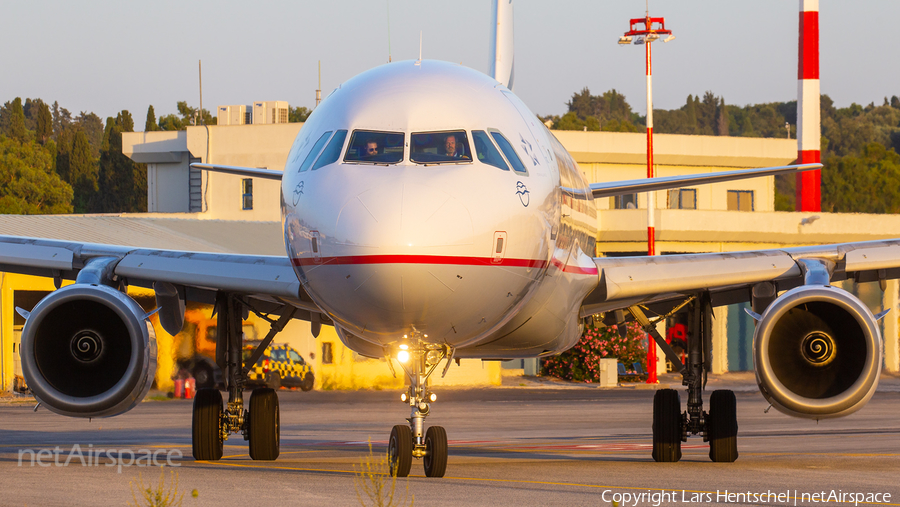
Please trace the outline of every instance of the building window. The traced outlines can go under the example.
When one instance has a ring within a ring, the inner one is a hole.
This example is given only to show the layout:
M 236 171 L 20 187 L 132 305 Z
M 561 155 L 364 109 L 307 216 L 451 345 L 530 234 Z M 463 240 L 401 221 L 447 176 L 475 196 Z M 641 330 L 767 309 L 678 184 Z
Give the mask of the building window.
M 727 196 L 727 210 L 746 211 L 754 211 L 754 191 L 734 190 L 729 190 Z
M 696 189 L 673 189 L 668 191 L 668 209 L 697 209 L 697 193 Z
M 242 180 L 242 210 L 253 210 L 253 197 L 252 178 L 246 178 Z
M 333 348 L 331 342 L 322 342 L 322 356 L 321 360 L 322 364 L 333 364 Z
M 611 197 L 613 209 L 637 209 L 638 205 L 638 194 L 629 194 Z

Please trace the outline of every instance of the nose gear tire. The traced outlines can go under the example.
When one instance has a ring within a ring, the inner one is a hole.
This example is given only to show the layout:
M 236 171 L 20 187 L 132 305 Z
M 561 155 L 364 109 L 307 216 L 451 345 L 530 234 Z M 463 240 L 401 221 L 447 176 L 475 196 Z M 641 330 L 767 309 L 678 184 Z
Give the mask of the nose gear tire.
M 653 437 L 653 446 L 652 455 L 654 460 L 658 462 L 677 462 L 681 459 L 682 425 L 682 418 L 679 393 L 669 388 L 656 391 L 653 402 L 653 423 L 652 427 Z
M 280 453 L 280 413 L 277 393 L 272 388 L 260 388 L 253 391 L 250 399 L 249 422 L 249 449 L 250 457 L 254 460 L 276 460 Z
M 199 389 L 194 399 L 192 421 L 192 452 L 195 460 L 214 461 L 221 459 L 223 452 L 223 443 L 220 432 L 220 422 L 223 409 L 223 403 L 221 393 L 215 389 Z
M 410 471 L 412 460 L 412 454 L 413 446 L 412 433 L 409 427 L 404 425 L 395 425 L 392 429 L 390 436 L 388 447 L 388 453 L 391 477 L 407 477 Z
M 426 449 L 426 454 L 423 459 L 425 473 L 427 477 L 443 477 L 445 473 L 448 459 L 448 448 L 446 431 L 443 427 L 437 426 L 432 426 L 427 429 L 424 441 Z

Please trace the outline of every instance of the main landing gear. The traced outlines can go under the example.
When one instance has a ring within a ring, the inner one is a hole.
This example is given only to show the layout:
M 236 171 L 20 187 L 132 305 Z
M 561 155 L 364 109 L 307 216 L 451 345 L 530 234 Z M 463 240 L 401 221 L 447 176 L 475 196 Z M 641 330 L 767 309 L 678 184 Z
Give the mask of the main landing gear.
M 244 313 L 243 303 L 233 295 L 221 293 L 217 296 L 216 307 L 218 317 L 217 328 L 216 361 L 225 374 L 225 383 L 229 401 L 224 407 L 221 392 L 213 388 L 199 389 L 194 399 L 192 425 L 192 452 L 195 460 L 215 461 L 222 458 L 224 442 L 230 434 L 240 432 L 245 440 L 249 440 L 249 453 L 253 460 L 275 460 L 280 454 L 280 418 L 278 398 L 275 390 L 268 388 L 255 389 L 250 396 L 249 411 L 244 408 L 243 389 L 249 369 L 256 362 L 275 336 L 293 316 L 294 311 L 288 310 L 276 321 L 268 319 L 273 327 L 244 364 L 242 360 L 242 317 Z
M 442 374 L 446 374 L 452 359 L 453 350 L 446 346 L 426 344 L 417 338 L 410 343 L 401 344 L 398 359 L 410 381 L 410 385 L 406 393 L 401 394 L 401 401 L 410 404 L 411 416 L 407 420 L 409 425 L 395 425 L 391 431 L 388 446 L 388 453 L 391 475 L 397 477 L 405 477 L 409 475 L 413 458 L 422 459 L 426 477 L 444 477 L 448 458 L 448 447 L 446 431 L 441 426 L 431 426 L 425 432 L 424 421 L 430 410 L 430 404 L 436 401 L 436 395 L 428 390 L 428 379 L 443 359 L 447 358 L 447 365 Z
M 707 292 L 691 298 L 670 313 L 675 312 L 689 304 L 691 318 L 687 343 L 687 364 L 682 367 L 683 384 L 688 390 L 687 411 L 682 413 L 679 392 L 672 389 L 657 390 L 654 397 L 652 430 L 653 434 L 653 459 L 658 462 L 677 462 L 682 457 L 681 444 L 691 435 L 702 435 L 704 440 L 709 442 L 709 456 L 713 462 L 733 462 L 738 458 L 737 439 L 736 398 L 731 390 L 715 390 L 710 397 L 710 409 L 708 413 L 703 410 L 702 394 L 707 374 L 711 370 L 712 348 L 711 332 L 712 320 L 712 309 Z M 650 322 L 641 309 L 637 306 L 628 308 L 637 322 L 654 338 L 674 365 L 681 365 L 681 360 L 655 329 L 655 322 Z

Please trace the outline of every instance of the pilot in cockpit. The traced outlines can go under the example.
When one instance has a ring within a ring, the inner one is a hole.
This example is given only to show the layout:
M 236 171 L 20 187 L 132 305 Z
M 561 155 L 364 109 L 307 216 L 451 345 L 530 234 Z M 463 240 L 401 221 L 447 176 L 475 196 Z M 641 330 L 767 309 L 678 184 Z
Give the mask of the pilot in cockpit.
M 378 142 L 374 140 L 369 140 L 366 144 L 362 149 L 362 153 L 360 155 L 361 158 L 366 158 L 375 156 L 379 154 L 378 148 Z
M 451 134 L 445 137 L 444 142 L 444 151 L 443 155 L 449 158 L 454 159 L 458 159 L 461 155 L 457 151 L 457 144 L 455 135 Z

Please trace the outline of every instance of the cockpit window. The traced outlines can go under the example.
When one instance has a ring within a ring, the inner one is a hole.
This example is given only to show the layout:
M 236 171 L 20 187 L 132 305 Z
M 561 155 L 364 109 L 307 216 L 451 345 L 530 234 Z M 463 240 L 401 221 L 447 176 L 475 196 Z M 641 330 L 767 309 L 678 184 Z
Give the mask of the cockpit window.
M 313 166 L 311 170 L 316 170 L 324 166 L 329 165 L 337 161 L 340 155 L 347 134 L 347 130 L 338 130 L 325 149 L 322 154 Z
M 504 160 L 486 132 L 481 130 L 474 130 L 472 133 L 476 156 L 480 162 L 494 166 L 509 172 L 509 167 Z
M 413 133 L 411 137 L 410 160 L 415 163 L 426 164 L 472 162 L 466 131 L 457 131 Z
M 385 164 L 397 163 L 403 161 L 404 143 L 404 133 L 399 133 L 355 130 L 352 135 L 344 160 L 350 162 Z
M 315 160 L 317 156 L 323 147 L 330 137 L 333 131 L 328 131 L 322 134 L 322 135 L 311 149 L 309 153 L 304 161 L 299 168 L 299 172 L 306 171 Z
M 512 145 L 499 131 L 491 130 L 491 135 L 497 143 L 503 153 L 512 166 L 515 172 L 527 173 L 527 170 L 516 153 Z

